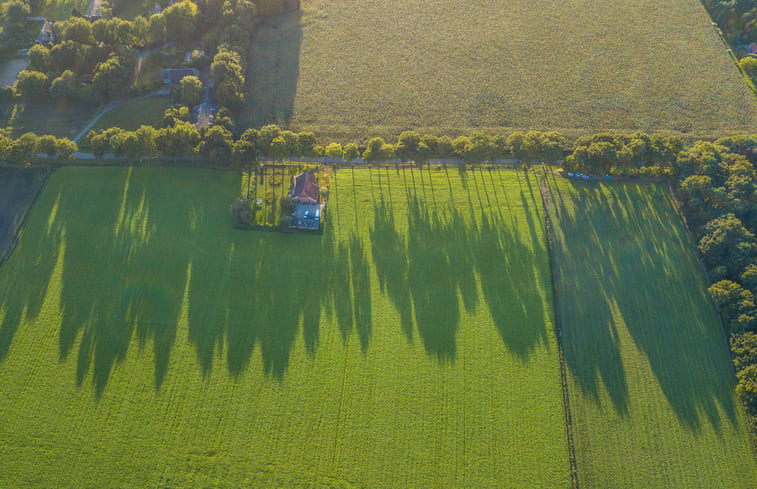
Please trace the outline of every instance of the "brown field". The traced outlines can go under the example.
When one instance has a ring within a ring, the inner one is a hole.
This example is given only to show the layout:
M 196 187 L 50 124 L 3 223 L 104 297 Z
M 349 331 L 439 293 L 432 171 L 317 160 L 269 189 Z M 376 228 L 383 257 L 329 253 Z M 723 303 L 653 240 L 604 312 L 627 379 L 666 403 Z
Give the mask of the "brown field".
M 375 134 L 391 135 L 408 128 L 453 134 L 476 128 L 513 128 L 558 129 L 570 134 L 602 130 L 679 132 L 699 137 L 757 129 L 757 100 L 742 79 L 699 0 L 629 0 L 588 3 L 582 0 L 486 0 L 474 2 L 403 0 L 302 0 L 302 12 L 279 18 L 260 27 L 251 55 L 250 102 L 245 121 L 254 127 L 272 121 L 313 130 L 324 136 L 343 139 Z

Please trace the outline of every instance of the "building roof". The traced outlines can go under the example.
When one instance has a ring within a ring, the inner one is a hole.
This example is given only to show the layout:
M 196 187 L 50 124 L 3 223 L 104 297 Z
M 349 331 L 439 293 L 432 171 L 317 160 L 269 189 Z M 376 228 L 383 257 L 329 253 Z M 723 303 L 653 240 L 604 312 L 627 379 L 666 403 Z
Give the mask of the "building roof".
M 293 177 L 292 187 L 290 193 L 290 198 L 295 202 L 314 204 L 319 203 L 320 197 L 320 191 L 315 174 L 311 172 L 306 172 Z

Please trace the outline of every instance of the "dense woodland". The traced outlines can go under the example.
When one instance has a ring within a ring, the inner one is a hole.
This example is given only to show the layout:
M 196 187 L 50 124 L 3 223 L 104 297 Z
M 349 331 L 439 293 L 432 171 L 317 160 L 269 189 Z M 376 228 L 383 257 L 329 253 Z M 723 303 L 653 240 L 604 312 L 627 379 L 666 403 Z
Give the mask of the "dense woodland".
M 183 0 L 147 17 L 138 16 L 132 21 L 115 17 L 99 19 L 93 22 L 76 16 L 55 24 L 56 42 L 33 45 L 29 52 L 29 67 L 18 74 L 16 85 L 3 89 L 2 98 L 6 102 L 15 98 L 38 103 L 51 99 L 79 103 L 103 102 L 125 95 L 136 95 L 161 88 L 161 81 L 157 74 L 159 68 L 190 67 L 209 70 L 209 75 L 215 77 L 215 97 L 220 104 L 233 110 L 239 109 L 244 101 L 246 88 L 245 74 L 247 54 L 254 30 L 262 15 L 255 4 L 247 0 L 218 1 L 210 0 L 201 7 L 189 0 Z M 32 11 L 24 0 L 11 0 L 3 4 L 2 21 L 6 32 L 22 34 L 25 17 Z M 271 5 L 284 6 L 282 2 L 263 2 L 265 12 L 273 11 Z M 166 56 L 148 56 L 154 51 L 160 51 Z M 188 59 L 184 55 L 186 51 L 191 53 Z
M 716 22 L 726 37 L 732 43 L 745 43 L 757 42 L 757 6 L 753 0 L 703 0 L 703 3 L 710 14 L 714 22 Z

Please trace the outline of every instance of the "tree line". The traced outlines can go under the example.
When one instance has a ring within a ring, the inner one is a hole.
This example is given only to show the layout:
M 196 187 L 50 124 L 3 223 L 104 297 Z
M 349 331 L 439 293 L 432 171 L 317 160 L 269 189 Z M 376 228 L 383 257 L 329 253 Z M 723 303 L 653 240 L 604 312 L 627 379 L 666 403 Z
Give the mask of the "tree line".
M 162 128 L 143 126 L 133 132 L 117 128 L 89 132 L 88 140 L 97 158 L 108 154 L 136 159 L 155 157 L 172 158 L 204 158 L 218 167 L 243 167 L 253 163 L 260 158 L 269 158 L 280 161 L 289 158 L 316 158 L 325 157 L 350 163 L 361 158 L 368 163 L 385 162 L 395 160 L 423 165 L 433 158 L 453 158 L 469 164 L 490 162 L 505 158 L 516 158 L 525 166 L 536 162 L 555 163 L 562 158 L 567 141 L 560 133 L 532 131 L 513 133 L 507 136 L 493 136 L 476 131 L 464 136 L 453 138 L 407 131 L 399 135 L 395 143 L 389 143 L 378 137 L 371 138 L 365 146 L 352 143 L 333 142 L 323 145 L 319 144 L 314 133 L 307 131 L 296 133 L 270 124 L 259 129 L 251 128 L 238 133 L 229 111 L 223 109 L 217 114 L 213 128 L 199 130 L 189 122 L 189 109 L 183 106 L 166 109 Z
M 732 44 L 757 42 L 757 4 L 752 0 L 703 0 L 703 3 L 713 20 L 719 27 L 728 41 Z
M 753 440 L 757 443 L 757 299 L 757 237 L 757 194 L 755 164 L 757 160 L 757 138 L 752 136 L 724 137 L 714 142 L 700 142 L 678 154 L 672 165 L 676 192 L 681 201 L 684 215 L 697 243 L 697 250 L 712 282 L 709 291 L 720 310 L 728 333 L 734 366 L 738 377 L 737 392 L 744 402 L 747 409 Z
M 38 154 L 42 154 L 49 158 L 54 158 L 60 160 L 71 160 L 78 149 L 76 144 L 72 141 L 66 138 L 59 138 L 49 135 L 38 136 L 33 133 L 26 133 L 17 138 L 13 138 L 7 130 L 0 130 L 0 162 L 8 163 L 18 165 L 28 165 Z

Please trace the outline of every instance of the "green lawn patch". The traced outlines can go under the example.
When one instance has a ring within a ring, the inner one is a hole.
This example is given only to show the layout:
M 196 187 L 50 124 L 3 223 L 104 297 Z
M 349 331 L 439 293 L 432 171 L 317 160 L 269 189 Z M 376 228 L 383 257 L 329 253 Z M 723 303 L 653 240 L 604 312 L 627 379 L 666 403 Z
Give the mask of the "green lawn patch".
M 22 57 L 0 56 L 0 87 L 10 86 L 15 83 L 18 73 L 27 67 L 28 61 Z
M 78 133 L 95 114 L 98 110 L 98 106 L 76 105 L 62 103 L 46 105 L 42 105 L 27 103 L 23 104 L 19 103 L 0 106 L 0 126 L 11 129 L 13 133 L 19 135 L 26 132 L 33 132 L 39 135 L 49 134 L 59 137 L 65 137 L 74 138 Z
M 247 122 L 256 126 L 271 122 L 288 122 L 297 129 L 306 128 L 330 138 L 359 139 L 366 135 L 393 136 L 408 128 L 453 134 L 475 128 L 554 128 L 570 134 L 615 130 L 674 131 L 704 135 L 719 135 L 731 131 L 755 130 L 757 101 L 743 81 L 699 0 L 599 2 L 588 12 L 582 0 L 535 3 L 531 0 L 513 0 L 506 2 L 477 2 L 405 0 L 357 0 L 349 2 L 302 1 L 302 11 L 264 23 L 258 28 L 250 58 Z
M 54 173 L 34 208 L 18 246 L 0 273 L 0 446 L 0 486 L 15 487 L 333 487 L 570 487 L 557 346 L 553 331 L 549 263 L 537 180 L 523 172 L 417 168 L 400 171 L 384 167 L 358 170 L 341 169 L 332 177 L 326 230 L 318 234 L 233 230 L 229 207 L 241 190 L 238 172 L 160 168 L 65 168 Z
M 158 128 L 162 126 L 164 113 L 169 105 L 169 97 L 165 96 L 150 96 L 142 99 L 127 103 L 104 114 L 91 129 L 94 130 L 99 130 L 116 127 L 131 131 L 138 129 L 142 125 L 154 126 Z
M 77 9 L 80 13 L 85 14 L 89 4 L 89 0 L 42 0 L 34 4 L 36 5 L 33 15 L 37 15 L 42 16 L 49 20 L 67 20 L 72 14 L 73 9 Z
M 567 369 L 580 487 L 753 487 L 757 476 L 757 466 L 750 450 L 742 412 L 734 393 L 734 380 L 727 349 L 716 312 L 706 290 L 707 284 L 677 211 L 664 184 L 585 183 L 552 178 L 549 189 L 555 233 L 556 283 Z

